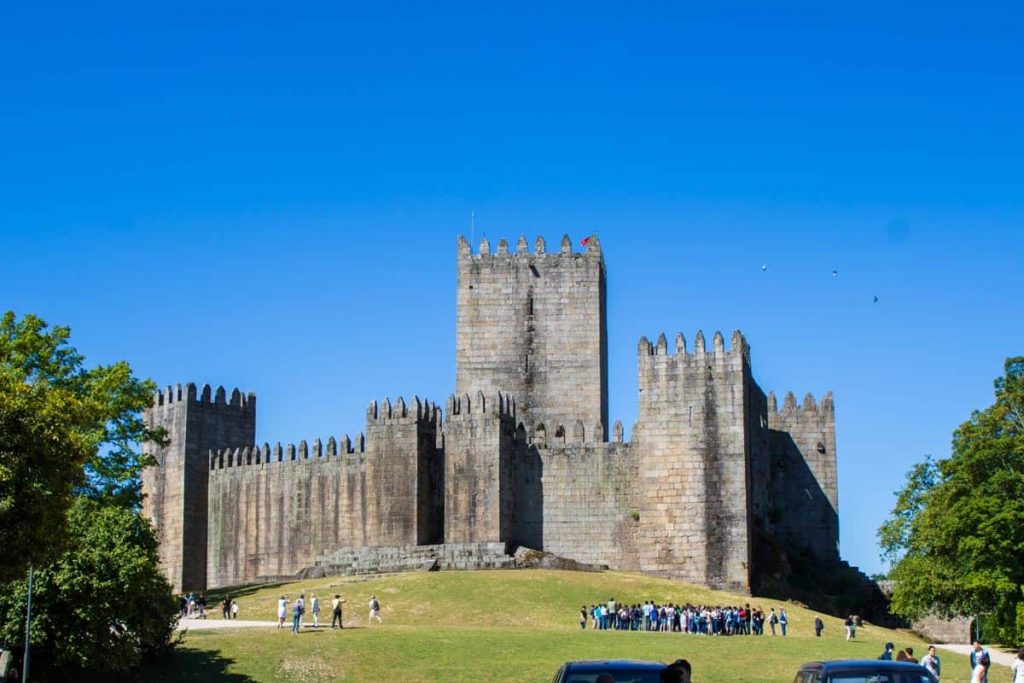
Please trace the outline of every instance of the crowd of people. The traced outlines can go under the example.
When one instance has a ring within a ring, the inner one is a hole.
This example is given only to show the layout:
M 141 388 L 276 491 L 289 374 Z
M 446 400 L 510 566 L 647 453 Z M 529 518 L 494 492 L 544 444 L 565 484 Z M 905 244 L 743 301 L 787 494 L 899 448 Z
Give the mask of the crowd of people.
M 766 613 L 761 607 L 753 608 L 748 604 L 741 606 L 715 606 L 667 603 L 659 604 L 654 601 L 646 601 L 642 604 L 620 604 L 613 597 L 606 602 L 582 606 L 579 615 L 580 629 L 607 630 L 674 632 L 713 636 L 728 635 L 764 635 L 766 623 L 771 635 L 787 636 L 789 618 L 784 607 L 778 612 L 773 607 Z M 819 635 L 822 624 L 815 624 Z

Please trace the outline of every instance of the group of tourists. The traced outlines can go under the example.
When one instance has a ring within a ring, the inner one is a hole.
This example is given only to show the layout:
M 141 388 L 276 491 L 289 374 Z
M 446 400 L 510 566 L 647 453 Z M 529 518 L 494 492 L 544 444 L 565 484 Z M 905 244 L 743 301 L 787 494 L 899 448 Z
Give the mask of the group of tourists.
M 179 611 L 181 619 L 206 619 L 207 600 L 204 594 L 189 593 L 179 596 Z M 223 619 L 237 619 L 240 611 L 239 605 L 228 595 L 219 603 Z
M 291 633 L 296 636 L 304 625 L 304 619 L 307 609 L 307 602 L 304 594 L 300 594 L 294 601 L 290 601 L 287 595 L 282 595 L 278 600 L 277 610 L 278 628 L 284 628 L 286 618 L 290 612 L 292 618 Z M 348 601 L 336 593 L 331 600 L 332 629 L 343 629 L 344 604 Z M 320 627 L 319 619 L 321 610 L 320 598 L 315 594 L 310 594 L 308 606 L 312 621 L 311 627 L 315 629 Z M 380 604 L 375 595 L 371 595 L 369 601 L 369 625 L 375 620 L 382 625 L 382 620 L 380 616 Z
M 674 632 L 713 636 L 726 635 L 763 635 L 765 624 L 769 627 L 771 635 L 787 636 L 788 618 L 784 607 L 778 613 L 771 607 L 767 615 L 761 607 L 753 608 L 748 604 L 741 606 L 680 605 L 675 603 L 659 604 L 654 601 L 646 601 L 642 604 L 620 604 L 613 597 L 606 602 L 581 607 L 579 615 L 580 629 L 609 630 Z
M 204 594 L 197 594 L 191 593 L 179 596 L 179 610 L 181 619 L 206 618 L 206 608 L 207 602 Z

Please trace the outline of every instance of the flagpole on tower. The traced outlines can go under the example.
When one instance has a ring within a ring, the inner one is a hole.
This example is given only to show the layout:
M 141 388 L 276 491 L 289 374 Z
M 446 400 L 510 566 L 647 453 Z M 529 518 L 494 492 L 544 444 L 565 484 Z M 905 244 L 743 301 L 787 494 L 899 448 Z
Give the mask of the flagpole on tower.
M 475 210 L 471 212 L 471 236 L 470 245 L 472 250 L 472 245 L 475 244 Z

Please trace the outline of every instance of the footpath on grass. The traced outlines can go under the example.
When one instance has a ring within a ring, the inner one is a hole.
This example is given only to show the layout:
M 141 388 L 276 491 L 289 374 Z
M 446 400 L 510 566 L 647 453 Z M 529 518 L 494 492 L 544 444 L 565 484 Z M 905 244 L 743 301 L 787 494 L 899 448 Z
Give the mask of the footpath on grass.
M 217 630 L 235 628 L 242 628 L 277 627 L 278 621 L 233 620 L 217 619 L 200 619 L 182 619 L 178 621 L 177 631 L 196 630 Z M 286 624 L 287 628 L 291 629 L 291 622 L 289 619 Z
M 1017 658 L 1015 653 L 1004 652 L 992 647 L 985 646 L 993 663 L 1003 665 L 1008 667 L 1012 666 L 1013 661 Z M 968 659 L 974 646 L 966 644 L 936 644 L 936 647 L 962 655 Z

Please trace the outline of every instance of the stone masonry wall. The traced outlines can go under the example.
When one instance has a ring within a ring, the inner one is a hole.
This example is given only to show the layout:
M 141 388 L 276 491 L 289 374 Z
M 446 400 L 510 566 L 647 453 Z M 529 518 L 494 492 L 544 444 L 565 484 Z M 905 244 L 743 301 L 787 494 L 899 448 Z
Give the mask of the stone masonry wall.
M 145 451 L 156 458 L 157 465 L 143 471 L 143 512 L 154 522 L 160 541 L 160 562 L 175 590 L 201 589 L 206 586 L 208 518 L 208 453 L 210 449 L 251 443 L 255 436 L 255 395 L 244 396 L 236 388 L 228 398 L 222 386 L 214 394 L 207 384 L 199 395 L 193 383 L 182 388 L 180 384 L 157 394 L 152 407 L 145 411 L 144 418 L 149 426 L 163 426 L 167 431 L 170 443 L 161 449 L 148 444 Z
M 408 408 L 400 398 L 393 407 L 387 400 L 381 405 L 372 404 L 368 414 L 368 438 L 329 440 L 325 449 L 318 439 L 310 449 L 304 441 L 297 446 L 234 449 L 213 453 L 209 475 L 210 534 L 209 538 L 208 587 L 235 585 L 272 577 L 289 576 L 314 565 L 317 557 L 334 549 L 417 544 L 423 539 L 436 542 L 441 536 L 441 519 L 435 508 L 420 506 L 421 473 L 427 472 L 427 483 L 440 481 L 435 443 L 439 412 L 435 405 L 414 400 Z M 441 489 L 427 491 L 430 503 L 441 500 Z
M 518 512 L 523 514 L 520 534 L 525 545 L 588 564 L 603 564 L 616 569 L 635 570 L 639 568 L 638 541 L 641 491 L 638 486 L 638 459 L 628 443 L 621 443 L 621 426 L 618 431 L 619 442 L 601 443 L 598 438 L 588 439 L 582 422 L 563 436 L 546 435 L 530 444 L 521 444 L 517 455 L 519 488 Z
M 486 396 L 480 391 L 474 396 L 450 397 L 447 403 L 444 430 L 445 489 L 444 494 L 444 541 L 450 543 L 505 542 L 512 536 L 513 497 L 512 462 L 515 451 L 515 410 L 510 396 L 499 394 Z
M 725 351 L 723 335 L 715 333 L 712 351 L 706 351 L 702 332 L 697 333 L 693 352 L 688 354 L 684 337 L 678 334 L 675 355 L 669 355 L 664 334 L 654 345 L 645 338 L 639 344 L 640 411 L 633 446 L 640 453 L 640 553 L 642 570 L 672 576 L 714 587 L 749 590 L 751 555 L 749 509 L 750 450 L 745 426 L 750 379 L 749 350 L 741 334 L 733 333 L 731 350 Z
M 209 493 L 210 519 L 208 588 L 256 582 L 266 577 L 291 575 L 312 564 L 317 555 L 333 545 L 360 546 L 366 544 L 365 459 L 360 437 L 353 447 L 343 438 L 340 453 L 332 437 L 325 452 L 317 441 L 311 450 L 304 441 L 297 446 L 234 449 L 217 453 L 211 470 Z
M 500 240 L 495 254 L 485 239 L 475 255 L 464 238 L 459 237 L 458 254 L 456 367 L 456 395 L 482 390 L 488 396 L 508 391 L 516 400 L 518 418 L 530 430 L 541 420 L 564 425 L 581 418 L 587 426 L 602 424 L 602 439 L 607 425 L 607 337 L 605 326 L 605 289 L 604 266 L 598 241 L 592 238 L 584 253 L 573 253 L 570 239 L 564 236 L 558 253 L 548 253 L 543 238 L 537 238 L 534 251 L 529 253 L 525 237 L 519 237 L 515 252 L 510 254 L 506 240 Z

